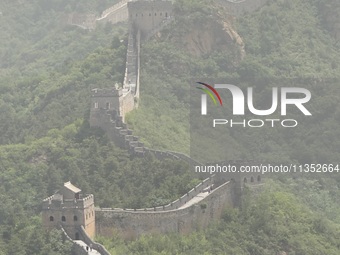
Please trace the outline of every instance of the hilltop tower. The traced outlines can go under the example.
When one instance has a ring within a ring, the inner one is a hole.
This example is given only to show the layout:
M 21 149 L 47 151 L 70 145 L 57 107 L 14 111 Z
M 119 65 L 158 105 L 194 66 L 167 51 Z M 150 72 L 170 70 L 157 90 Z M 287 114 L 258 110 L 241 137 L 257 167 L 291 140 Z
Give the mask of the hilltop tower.
M 43 226 L 48 230 L 59 227 L 60 225 L 64 228 L 66 232 L 71 238 L 76 240 L 81 239 L 80 229 L 82 225 L 88 236 L 92 239 L 95 235 L 95 217 L 94 198 L 92 194 L 85 195 L 81 194 L 81 190 L 69 182 L 66 182 L 61 189 L 51 196 L 43 200 L 42 216 Z
M 264 184 L 265 178 L 264 180 L 264 175 L 257 171 L 259 164 L 258 162 L 252 161 L 233 160 L 229 161 L 219 162 L 218 165 L 223 166 L 227 166 L 229 165 L 237 167 L 235 172 L 221 173 L 215 173 L 215 183 L 218 185 L 230 181 L 234 183 L 233 190 L 233 204 L 236 208 L 241 206 L 241 198 L 245 188 L 250 189 L 253 193 L 257 193 L 262 189 L 258 189 Z
M 128 88 L 117 88 L 101 89 L 97 88 L 92 90 L 91 102 L 90 119 L 90 127 L 100 127 L 106 131 L 109 120 L 108 115 L 111 115 L 113 120 L 121 119 L 124 123 L 125 114 L 130 111 L 134 109 L 134 99 L 130 89 Z
M 91 98 L 90 121 L 90 127 L 100 127 L 105 130 L 105 124 L 107 120 L 107 114 L 110 113 L 114 118 L 121 115 L 120 100 L 122 96 L 122 91 L 116 88 L 106 89 L 99 89 L 97 88 L 92 90 Z
M 148 33 L 155 29 L 159 26 L 164 22 L 172 17 L 173 7 L 172 1 L 166 1 L 129 1 L 127 4 L 129 15 L 129 20 L 136 31 L 140 30 L 143 38 Z

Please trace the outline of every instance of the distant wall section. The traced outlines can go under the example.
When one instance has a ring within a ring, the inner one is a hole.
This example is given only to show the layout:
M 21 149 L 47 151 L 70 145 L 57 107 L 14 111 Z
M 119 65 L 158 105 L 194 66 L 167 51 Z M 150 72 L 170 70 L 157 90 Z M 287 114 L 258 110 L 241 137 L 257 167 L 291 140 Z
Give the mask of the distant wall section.
M 127 4 L 128 0 L 122 0 L 122 1 L 107 9 L 103 12 L 100 18 L 99 18 L 95 20 L 99 23 L 104 23 L 109 22 L 113 24 L 115 24 L 119 22 L 127 21 L 129 17 L 129 14 Z
M 173 6 L 171 1 L 133 1 L 129 2 L 128 1 L 129 19 L 130 21 L 136 29 L 141 31 L 142 37 L 146 36 L 148 32 L 151 31 L 165 20 L 170 19 L 172 15 Z
M 233 0 L 235 1 L 229 0 L 218 0 L 219 3 L 223 6 L 227 7 L 232 15 L 237 17 L 240 16 L 244 15 L 244 14 L 253 12 L 260 8 L 268 2 L 268 0 Z

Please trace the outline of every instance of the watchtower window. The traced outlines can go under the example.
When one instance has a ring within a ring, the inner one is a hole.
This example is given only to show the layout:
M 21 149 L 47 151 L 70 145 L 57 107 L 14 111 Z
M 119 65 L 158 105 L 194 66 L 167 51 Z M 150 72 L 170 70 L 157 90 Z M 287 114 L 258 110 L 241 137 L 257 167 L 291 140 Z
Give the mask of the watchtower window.
M 257 181 L 260 182 L 261 182 L 261 176 L 259 174 L 257 177 Z
M 52 216 L 50 216 L 49 219 L 52 223 L 54 221 L 54 217 Z
M 65 216 L 61 216 L 63 217 L 61 218 L 64 223 L 66 221 L 66 217 Z
M 251 177 L 251 182 L 254 182 L 254 177 Z
M 74 221 L 77 221 L 78 219 L 76 215 L 73 217 Z
M 168 13 L 166 11 L 165 16 L 166 17 L 168 17 Z
M 110 109 L 110 103 L 106 103 L 106 109 Z
M 94 104 L 94 108 L 97 109 L 98 109 L 98 102 L 95 102 Z
M 247 183 L 247 178 L 244 178 L 244 183 Z

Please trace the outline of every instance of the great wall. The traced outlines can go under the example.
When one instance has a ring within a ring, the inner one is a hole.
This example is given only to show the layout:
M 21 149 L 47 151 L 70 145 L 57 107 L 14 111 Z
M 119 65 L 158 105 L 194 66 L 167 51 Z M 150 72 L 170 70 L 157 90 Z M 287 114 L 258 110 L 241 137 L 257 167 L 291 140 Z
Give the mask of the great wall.
M 150 208 L 133 209 L 119 208 L 95 208 L 93 194 L 83 195 L 80 189 L 67 182 L 57 193 L 43 200 L 42 213 L 43 226 L 49 230 L 55 228 L 61 229 L 65 239 L 73 243 L 73 255 L 94 254 L 111 255 L 102 245 L 93 241 L 94 235 L 109 236 L 115 231 L 127 240 L 134 239 L 143 234 L 172 233 L 186 233 L 207 227 L 210 223 L 219 219 L 227 206 L 234 207 L 240 206 L 243 189 L 246 187 L 255 191 L 263 184 L 262 176 L 246 173 L 227 174 L 210 176 L 180 198 L 166 205 Z M 161 160 L 167 158 L 184 161 L 191 165 L 201 165 L 200 163 L 186 155 L 178 152 L 156 150 L 146 147 L 125 123 L 125 115 L 137 107 L 140 99 L 140 56 L 141 44 L 174 20 L 172 1 L 162 0 L 133 0 L 123 0 L 106 10 L 97 18 L 93 15 L 72 15 L 68 23 L 86 29 L 94 29 L 97 23 L 111 22 L 113 24 L 120 22 L 129 22 L 128 44 L 126 58 L 126 66 L 123 84 L 120 88 L 117 84 L 111 88 L 97 88 L 92 90 L 91 99 L 90 122 L 91 127 L 98 127 L 104 130 L 110 140 L 122 148 L 128 150 L 131 156 L 143 157 L 149 154 Z M 239 16 L 257 9 L 265 4 L 268 0 L 215 0 L 221 5 L 227 7 L 232 15 Z M 234 161 L 223 162 L 239 166 L 242 162 Z M 92 251 L 88 252 L 85 247 L 93 247 Z

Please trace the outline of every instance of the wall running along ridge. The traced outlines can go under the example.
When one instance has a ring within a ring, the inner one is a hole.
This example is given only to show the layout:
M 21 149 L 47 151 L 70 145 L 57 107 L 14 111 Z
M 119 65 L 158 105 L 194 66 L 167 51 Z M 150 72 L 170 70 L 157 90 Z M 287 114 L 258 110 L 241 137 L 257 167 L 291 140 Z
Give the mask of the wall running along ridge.
M 80 242 L 69 237 L 68 232 L 73 236 L 77 234 L 86 245 L 91 246 L 101 254 L 106 255 L 111 254 L 101 245 L 92 241 L 93 231 L 97 234 L 110 237 L 116 231 L 126 239 L 134 239 L 143 234 L 155 233 L 154 234 L 175 232 L 180 233 L 188 233 L 194 230 L 205 228 L 212 222 L 219 219 L 226 207 L 241 206 L 241 197 L 244 187 L 248 187 L 255 193 L 263 183 L 261 178 L 256 178 L 250 173 L 234 173 L 234 174 L 210 176 L 180 198 L 166 205 L 151 208 L 135 209 L 109 208 L 95 208 L 95 222 L 81 226 L 64 223 L 60 227 L 66 240 L 73 241 L 73 253 L 77 255 L 88 254 Z M 123 0 L 101 13 L 101 17 L 94 19 L 92 15 L 84 16 L 73 14 L 69 23 L 85 29 L 94 29 L 96 23 L 110 22 L 114 24 L 125 21 L 129 21 L 129 29 L 128 46 L 126 58 L 126 68 L 122 88 L 96 89 L 92 90 L 91 102 L 90 123 L 91 127 L 99 127 L 105 131 L 109 139 L 119 146 L 128 150 L 132 156 L 144 157 L 148 155 L 152 155 L 160 160 L 168 158 L 182 160 L 192 165 L 202 165 L 188 156 L 178 152 L 156 150 L 145 147 L 127 126 L 125 122 L 125 115 L 138 106 L 140 91 L 139 79 L 140 75 L 140 52 L 141 42 L 147 40 L 173 21 L 172 8 L 172 1 L 135 1 Z M 266 4 L 267 0 L 242 0 L 238 1 L 224 0 L 217 0 L 220 4 L 226 6 L 233 16 L 239 16 L 257 9 Z M 80 218 L 87 214 L 87 210 L 93 210 L 92 206 L 87 207 L 83 206 L 75 208 L 74 205 L 63 205 L 70 213 L 69 218 L 73 215 L 79 215 Z M 44 200 L 43 208 L 46 212 L 51 209 L 50 197 Z M 49 230 L 48 221 L 46 214 L 44 220 Z M 257 182 L 250 182 L 246 180 L 257 180 Z M 56 215 L 57 219 L 62 215 Z

